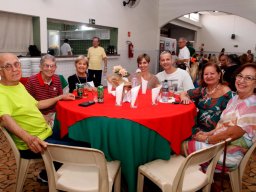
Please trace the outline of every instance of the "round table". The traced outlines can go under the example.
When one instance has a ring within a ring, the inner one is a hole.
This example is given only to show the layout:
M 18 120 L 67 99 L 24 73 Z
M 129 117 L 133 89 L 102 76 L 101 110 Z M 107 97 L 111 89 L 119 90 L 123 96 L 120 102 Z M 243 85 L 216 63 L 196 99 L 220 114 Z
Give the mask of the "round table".
M 122 172 L 125 177 L 128 184 L 129 192 L 136 191 L 136 181 L 137 169 L 139 165 L 143 164 L 156 159 L 170 159 L 171 148 L 175 153 L 179 154 L 182 141 L 189 137 L 192 132 L 192 128 L 196 114 L 196 109 L 194 104 L 187 105 L 159 103 L 155 106 L 151 106 L 151 94 L 149 90 L 145 95 L 139 93 L 138 100 L 138 108 L 135 109 L 131 108 L 129 103 L 124 103 L 121 107 L 115 106 L 115 97 L 109 94 L 105 90 L 104 104 L 97 103 L 88 107 L 81 107 L 77 104 L 93 99 L 93 96 L 90 92 L 88 98 L 72 101 L 59 101 L 56 106 L 57 116 L 60 126 L 60 132 L 62 137 L 68 134 L 70 138 L 81 141 L 90 142 L 92 147 L 102 150 L 108 160 L 121 160 Z

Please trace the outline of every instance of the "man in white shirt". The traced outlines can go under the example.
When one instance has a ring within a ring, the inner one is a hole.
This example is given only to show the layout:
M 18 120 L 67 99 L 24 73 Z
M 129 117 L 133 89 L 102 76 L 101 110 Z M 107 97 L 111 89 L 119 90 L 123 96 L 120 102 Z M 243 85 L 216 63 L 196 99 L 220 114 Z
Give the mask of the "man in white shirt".
M 190 66 L 189 67 L 190 56 L 190 52 L 186 45 L 187 41 L 186 39 L 182 37 L 183 38 L 179 38 L 178 43 L 179 49 L 179 53 L 178 57 L 177 66 L 180 66 L 178 65 L 184 63 L 186 66 L 186 70 L 189 70 Z
M 165 51 L 160 54 L 160 64 L 164 71 L 158 73 L 156 76 L 158 78 L 159 82 L 163 82 L 164 80 L 168 80 L 168 82 L 173 82 L 175 81 L 177 83 L 178 89 L 186 91 L 194 88 L 194 86 L 191 78 L 187 71 L 177 68 L 174 67 L 172 63 L 172 57 L 170 52 Z
M 63 45 L 61 47 L 61 55 L 64 56 L 71 56 L 72 55 L 72 51 L 70 46 L 68 42 L 70 41 L 67 39 L 65 39 Z

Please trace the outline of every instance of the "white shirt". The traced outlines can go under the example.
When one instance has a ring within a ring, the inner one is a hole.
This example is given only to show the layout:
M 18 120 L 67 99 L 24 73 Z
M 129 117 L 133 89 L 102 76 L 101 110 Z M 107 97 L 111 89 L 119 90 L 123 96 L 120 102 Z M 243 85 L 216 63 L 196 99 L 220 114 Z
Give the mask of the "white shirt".
M 185 45 L 183 48 L 179 50 L 179 53 L 178 58 L 181 59 L 186 59 L 190 60 L 190 54 L 189 50 Z M 189 68 L 189 62 L 183 62 L 186 63 Z
M 179 68 L 176 68 L 178 69 L 174 72 L 170 74 L 168 74 L 164 71 L 160 72 L 155 76 L 158 78 L 159 82 L 163 82 L 165 80 L 171 81 L 176 80 L 178 85 L 178 88 L 183 89 L 185 91 L 190 90 L 188 89 L 193 89 L 194 87 L 192 80 L 190 76 L 187 71 L 183 70 Z
M 65 56 L 68 55 L 68 52 L 71 52 L 72 55 L 71 49 L 70 45 L 67 43 L 63 43 L 63 45 L 61 47 L 61 55 Z

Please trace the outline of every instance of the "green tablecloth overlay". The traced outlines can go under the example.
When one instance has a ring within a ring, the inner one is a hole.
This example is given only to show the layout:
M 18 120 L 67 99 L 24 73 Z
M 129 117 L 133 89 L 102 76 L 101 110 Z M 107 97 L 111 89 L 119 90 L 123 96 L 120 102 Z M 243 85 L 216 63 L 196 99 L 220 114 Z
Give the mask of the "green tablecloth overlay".
M 105 155 L 107 160 L 121 160 L 121 165 L 122 173 L 126 180 L 128 185 L 129 192 L 136 192 L 137 174 L 137 170 L 138 166 L 146 163 L 156 159 L 169 159 L 171 151 L 169 142 L 163 138 L 157 133 L 137 123 L 124 119 L 119 119 L 103 117 L 91 117 L 78 122 L 69 128 L 69 137 L 75 140 L 82 141 L 90 142 L 92 147 L 103 151 Z

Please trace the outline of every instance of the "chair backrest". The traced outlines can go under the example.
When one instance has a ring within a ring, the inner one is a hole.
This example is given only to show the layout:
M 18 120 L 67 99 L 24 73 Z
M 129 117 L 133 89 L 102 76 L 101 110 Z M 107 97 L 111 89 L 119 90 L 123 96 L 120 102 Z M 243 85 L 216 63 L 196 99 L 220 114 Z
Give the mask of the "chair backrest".
M 239 173 L 240 181 L 242 181 L 243 174 L 248 161 L 249 160 L 252 153 L 256 147 L 256 142 L 255 142 L 246 153 L 242 160 L 241 161 L 239 167 Z
M 207 168 L 206 174 L 208 178 L 208 183 L 212 180 L 215 167 L 220 156 L 223 151 L 225 145 L 225 141 L 218 143 L 207 148 L 196 151 L 188 156 L 187 156 L 185 160 L 180 167 L 178 173 L 177 173 L 173 182 L 173 191 L 182 191 L 183 182 L 185 174 L 186 174 L 186 170 L 193 166 L 197 166 L 201 164 L 209 162 L 209 164 Z
M 57 175 L 53 164 L 53 161 L 59 162 L 64 164 L 66 163 L 75 165 L 86 166 L 94 166 L 98 167 L 99 171 L 99 190 L 100 192 L 108 190 L 109 187 L 108 176 L 106 161 L 105 157 L 102 151 L 90 148 L 76 147 L 68 146 L 53 144 L 48 144 L 46 151 L 43 152 L 42 155 L 45 165 L 47 171 L 49 186 L 50 187 L 56 188 Z
M 11 147 L 12 151 L 13 151 L 16 162 L 17 170 L 19 169 L 20 161 L 20 153 L 16 146 L 16 145 L 13 140 L 9 133 L 8 132 L 4 127 L 0 127 L 0 131 L 4 134 L 7 140 Z

